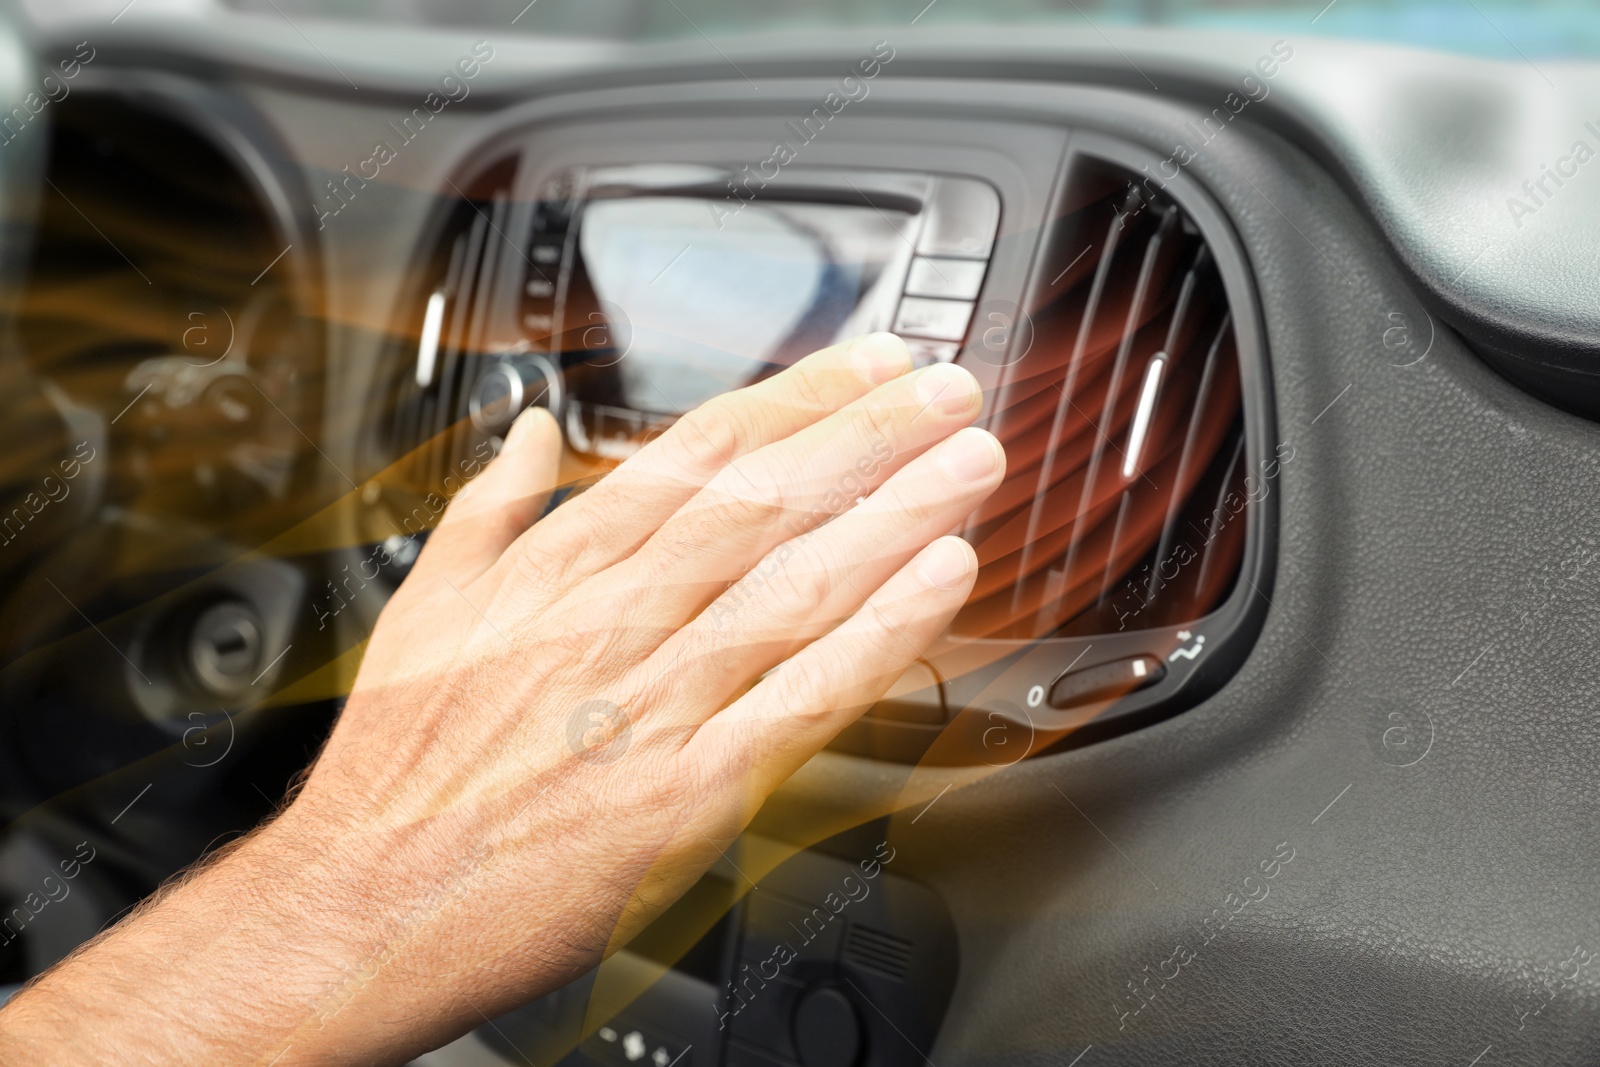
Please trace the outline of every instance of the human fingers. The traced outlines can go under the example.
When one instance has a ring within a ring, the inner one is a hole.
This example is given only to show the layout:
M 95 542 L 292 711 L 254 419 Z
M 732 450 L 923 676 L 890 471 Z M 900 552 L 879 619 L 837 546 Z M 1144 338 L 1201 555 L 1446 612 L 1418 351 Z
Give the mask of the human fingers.
M 691 411 L 593 487 L 555 511 L 508 552 L 501 578 L 531 572 L 531 581 L 546 584 L 556 573 L 569 585 L 628 556 L 729 463 L 811 425 L 912 368 L 905 342 L 890 334 L 872 334 L 818 351 L 779 373 L 749 387 L 720 395 Z
M 580 593 L 595 604 L 626 602 L 640 641 L 651 642 L 692 619 L 707 603 L 779 545 L 845 511 L 931 445 L 969 424 L 981 408 L 981 391 L 971 373 L 951 365 L 937 365 L 890 382 L 829 417 L 731 464 L 690 500 L 631 557 L 590 581 Z M 927 536 L 948 530 L 955 519 Z
M 692 621 L 668 639 L 622 683 L 624 692 L 637 685 L 646 723 L 671 731 L 704 722 L 755 678 L 859 610 L 870 595 L 937 537 L 958 525 L 1002 481 L 1005 457 L 997 440 L 984 430 L 968 427 L 909 463 L 862 503 L 808 535 L 783 544 Z
M 542 408 L 531 408 L 520 415 L 507 434 L 500 453 L 455 495 L 411 570 L 411 582 L 422 585 L 442 578 L 461 588 L 481 575 L 538 519 L 557 481 L 562 443 L 560 430 L 551 414 Z
M 751 812 L 780 784 L 881 697 L 945 629 L 967 598 L 976 577 L 977 561 L 973 549 L 959 537 L 945 535 L 927 546 L 872 594 L 852 616 L 831 632 L 804 647 L 699 729 L 686 745 L 683 754 L 716 772 L 740 769 L 747 810 Z

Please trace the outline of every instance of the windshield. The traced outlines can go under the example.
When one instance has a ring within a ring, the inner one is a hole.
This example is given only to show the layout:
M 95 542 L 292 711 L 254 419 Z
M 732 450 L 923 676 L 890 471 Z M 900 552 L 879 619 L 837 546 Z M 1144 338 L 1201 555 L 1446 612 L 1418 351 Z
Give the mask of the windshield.
M 1503 59 L 1592 57 L 1600 54 L 1600 6 L 1576 0 L 1507 3 L 1484 0 L 1321 0 L 1255 3 L 1244 0 L 931 0 L 815 0 L 802 4 L 781 0 L 534 0 L 524 6 L 524 0 L 228 0 L 232 8 L 278 17 L 283 12 L 338 19 L 513 29 L 533 34 L 630 40 L 643 40 L 887 24 L 954 25 L 1057 24 L 1096 32 L 1105 27 L 1124 26 L 1289 32 L 1391 43 Z

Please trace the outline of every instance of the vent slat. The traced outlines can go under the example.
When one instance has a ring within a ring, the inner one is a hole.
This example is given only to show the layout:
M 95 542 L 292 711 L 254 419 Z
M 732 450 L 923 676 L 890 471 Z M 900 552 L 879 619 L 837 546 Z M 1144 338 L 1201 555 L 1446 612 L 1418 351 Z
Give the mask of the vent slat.
M 845 961 L 861 969 L 898 981 L 904 981 L 909 972 L 913 950 L 911 943 L 897 936 L 852 923 L 847 934 L 842 954 Z
M 481 211 L 475 210 L 468 234 L 464 270 L 457 296 L 451 308 L 446 334 L 448 341 L 440 355 L 439 397 L 430 426 L 431 433 L 436 443 L 429 451 L 432 458 L 430 480 L 432 484 L 441 484 L 447 472 L 448 450 L 440 439 L 454 421 L 451 403 L 457 378 L 462 372 L 462 359 L 468 343 L 469 318 L 478 290 L 478 282 L 487 230 L 487 220 Z
M 401 404 L 398 414 L 402 422 L 398 439 L 407 443 L 408 449 L 423 443 L 427 435 L 426 429 L 432 425 L 429 416 L 431 409 L 429 389 L 437 384 L 442 373 L 436 352 L 434 372 L 429 388 L 413 384 L 409 391 L 410 402 Z M 447 314 L 451 305 L 458 301 L 462 274 L 466 256 L 466 234 L 457 234 L 451 243 L 451 251 L 443 283 L 439 290 L 445 294 Z M 447 343 L 441 331 L 441 345 Z
M 1185 275 L 1162 348 L 1164 352 L 1172 353 L 1178 350 L 1183 326 L 1186 322 L 1200 272 L 1209 258 L 1209 250 L 1202 245 L 1192 265 Z
M 494 195 L 490 214 L 485 218 L 482 208 L 474 205 L 477 214 L 487 227 L 473 291 L 462 298 L 470 303 L 466 337 L 451 374 L 444 383 L 441 397 L 442 431 L 445 435 L 449 446 L 441 450 L 451 470 L 465 456 L 467 447 L 466 435 L 452 432 L 454 427 L 468 417 L 466 398 L 470 387 L 469 381 L 487 349 L 486 335 L 493 302 L 499 282 L 503 262 L 502 241 L 497 238 L 505 232 L 508 199 L 502 189 Z
M 1074 395 L 1080 370 L 1084 361 L 1098 310 L 1124 229 L 1124 216 L 1119 212 L 1112 220 L 1103 244 L 1063 382 L 1056 387 L 1060 392 L 1035 486 L 1014 589 L 1013 612 L 1020 610 L 1025 579 L 1032 571 L 1034 548 L 1040 538 L 1048 491 L 1054 483 L 1055 464 L 1075 405 Z
M 505 231 L 508 201 L 504 191 L 497 193 L 493 199 L 488 225 L 493 236 L 486 235 L 486 242 L 469 336 L 468 351 L 481 354 L 486 348 L 485 336 L 488 319 L 498 283 L 504 258 L 500 237 Z
M 1196 444 L 1210 399 L 1217 368 L 1217 357 L 1224 339 L 1232 329 L 1232 312 L 1224 315 L 1216 334 L 1208 348 L 1198 387 L 1193 400 L 1175 478 L 1170 492 L 1161 534 L 1155 555 L 1157 563 L 1167 559 L 1173 548 L 1173 536 L 1183 500 L 1182 488 L 1190 478 L 1195 457 Z M 1152 566 L 1146 589 L 1146 603 L 1153 602 L 1158 592 L 1158 567 Z
M 1088 469 L 1073 524 L 1075 530 L 1086 518 L 1097 482 L 1106 444 L 1110 444 L 1116 406 L 1121 397 L 1121 386 L 1137 332 L 1143 322 L 1153 276 L 1164 240 L 1176 219 L 1176 208 L 1166 213 L 1157 232 L 1147 242 L 1111 375 L 1111 379 L 1096 427 L 1100 436 L 1089 458 Z M 1075 537 L 1070 544 L 1063 568 L 1065 579 L 1070 585 L 1077 556 L 1085 539 Z M 1109 566 L 1114 560 L 1114 554 L 1107 562 Z M 1112 550 L 1117 545 L 1113 535 Z
M 1118 560 L 1132 495 L 1129 490 L 1124 490 L 1121 495 L 1118 512 L 1104 566 L 1097 601 L 1103 602 L 1118 574 L 1116 566 Z
M 475 178 L 451 184 L 457 195 L 442 205 L 445 213 L 432 246 L 418 265 L 409 345 L 397 357 L 390 395 L 395 409 L 385 422 L 391 431 L 385 445 L 391 458 L 409 457 L 404 465 L 406 490 L 419 496 L 431 493 L 448 495 L 456 481 L 446 479 L 458 470 L 457 460 L 471 450 L 472 442 L 462 425 L 466 415 L 466 399 L 479 362 L 469 357 L 489 350 L 489 337 L 496 329 L 494 296 L 505 280 L 505 254 L 515 247 L 493 239 L 491 229 L 503 237 L 508 230 L 512 213 L 511 192 L 517 169 L 517 157 L 507 156 L 478 173 Z M 437 329 L 430 374 L 418 374 L 420 345 Z
M 1216 515 L 1224 509 L 1227 495 L 1234 488 L 1235 482 L 1234 477 L 1244 453 L 1244 438 L 1240 434 L 1228 464 L 1227 472 L 1221 482 L 1210 515 Z M 1195 583 L 1198 588 L 1204 588 L 1213 557 L 1213 553 L 1207 553 L 1202 561 L 1201 569 Z

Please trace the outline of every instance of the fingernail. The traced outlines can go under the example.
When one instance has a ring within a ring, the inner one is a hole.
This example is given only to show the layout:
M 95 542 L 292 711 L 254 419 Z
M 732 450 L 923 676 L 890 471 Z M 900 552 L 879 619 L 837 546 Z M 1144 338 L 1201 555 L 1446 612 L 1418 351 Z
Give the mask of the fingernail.
M 972 550 L 959 538 L 947 535 L 932 543 L 918 556 L 915 567 L 918 576 L 929 586 L 946 590 L 957 588 L 965 582 L 972 568 L 973 556 Z
M 992 474 L 999 465 L 1001 458 L 1000 446 L 994 437 L 981 429 L 968 427 L 955 434 L 940 446 L 937 458 L 940 467 L 955 480 L 963 482 L 976 482 Z
M 906 344 L 899 337 L 888 333 L 875 333 L 856 339 L 851 345 L 849 355 L 852 362 L 865 379 L 875 385 L 887 382 L 909 370 L 912 365 Z
M 925 409 L 931 407 L 946 415 L 960 414 L 971 410 L 979 391 L 978 382 L 968 371 L 952 364 L 937 364 L 920 372 L 916 381 L 916 396 Z

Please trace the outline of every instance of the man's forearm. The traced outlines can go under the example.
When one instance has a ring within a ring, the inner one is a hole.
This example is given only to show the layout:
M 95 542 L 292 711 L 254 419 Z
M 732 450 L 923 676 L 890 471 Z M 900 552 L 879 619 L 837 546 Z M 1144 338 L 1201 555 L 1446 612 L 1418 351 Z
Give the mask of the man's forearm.
M 401 952 L 385 957 L 384 946 L 404 933 L 394 919 L 396 900 L 417 894 L 415 886 L 359 884 L 350 872 L 360 868 L 325 849 L 326 839 L 288 817 L 264 827 L 139 909 L 135 921 L 125 921 L 79 951 L 69 966 L 54 969 L 14 998 L 0 1031 L 0 1063 L 290 1063 L 374 1059 L 370 994 L 380 982 L 372 960 L 404 966 Z M 383 1043 L 414 1045 L 425 1036 L 403 1029 L 382 1035 Z M 405 1010 L 394 998 L 391 981 L 382 980 L 389 1010 Z

